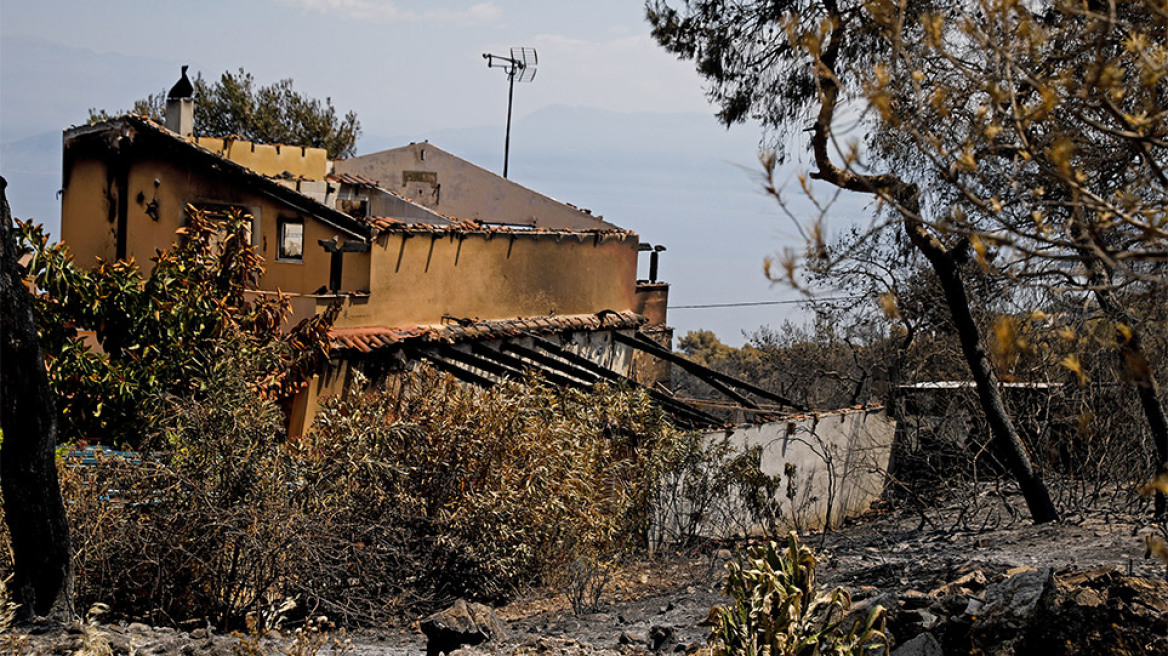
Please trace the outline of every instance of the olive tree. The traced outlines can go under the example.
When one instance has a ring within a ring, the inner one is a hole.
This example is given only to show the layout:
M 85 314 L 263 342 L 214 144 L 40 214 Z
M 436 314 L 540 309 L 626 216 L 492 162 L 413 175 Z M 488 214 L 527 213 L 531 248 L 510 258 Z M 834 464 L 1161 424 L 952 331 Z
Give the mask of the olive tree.
M 894 2 L 870 2 L 865 8 L 890 48 L 889 56 L 876 64 L 863 92 L 877 119 L 875 146 L 890 157 L 917 162 L 916 176 L 931 189 L 933 229 L 968 238 L 982 267 L 1019 283 L 1038 284 L 1092 303 L 1112 328 L 1110 342 L 1122 359 L 1148 425 L 1160 474 L 1168 473 L 1168 426 L 1153 361 L 1144 347 L 1147 317 L 1159 315 L 1133 299 L 1164 298 L 1168 255 L 1168 95 L 1168 41 L 1164 36 L 1168 21 L 1164 3 L 1152 0 L 1018 3 L 1001 0 L 978 0 L 915 16 Z M 1163 496 L 1157 498 L 1157 514 L 1166 511 Z M 1072 359 L 1065 364 L 1079 372 L 1079 363 Z

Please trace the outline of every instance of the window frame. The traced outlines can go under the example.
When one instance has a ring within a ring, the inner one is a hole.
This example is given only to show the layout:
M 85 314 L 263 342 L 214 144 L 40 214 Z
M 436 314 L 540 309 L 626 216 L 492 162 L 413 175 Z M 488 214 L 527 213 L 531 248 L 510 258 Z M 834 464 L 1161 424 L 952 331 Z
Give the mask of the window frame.
M 277 229 L 275 249 L 276 249 L 276 261 L 287 263 L 303 263 L 304 259 L 305 245 L 305 223 L 302 217 L 279 217 L 277 224 Z M 287 255 L 285 249 L 286 235 L 286 231 L 289 226 L 299 226 L 300 232 L 300 251 L 299 255 Z

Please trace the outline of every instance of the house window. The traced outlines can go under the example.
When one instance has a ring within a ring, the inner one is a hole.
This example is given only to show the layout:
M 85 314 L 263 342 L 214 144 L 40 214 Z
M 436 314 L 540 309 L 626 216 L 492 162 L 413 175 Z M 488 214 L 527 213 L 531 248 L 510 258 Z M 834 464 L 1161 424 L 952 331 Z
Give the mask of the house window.
M 212 233 L 210 237 L 210 244 L 216 251 L 227 236 L 233 221 L 239 219 L 244 220 L 244 238 L 254 245 L 254 237 L 256 225 L 256 213 L 249 208 L 242 206 L 218 203 L 202 202 L 192 202 L 191 205 L 201 212 L 212 229 Z
M 281 218 L 278 225 L 278 245 L 277 260 L 286 261 L 303 262 L 304 224 L 301 219 L 285 219 Z

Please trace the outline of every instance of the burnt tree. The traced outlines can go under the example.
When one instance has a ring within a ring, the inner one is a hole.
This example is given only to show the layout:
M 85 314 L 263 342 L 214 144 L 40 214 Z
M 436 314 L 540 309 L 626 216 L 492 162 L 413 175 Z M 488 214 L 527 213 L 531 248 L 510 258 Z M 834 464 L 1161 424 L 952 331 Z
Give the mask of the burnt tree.
M 3 441 L 0 445 L 0 480 L 5 518 L 10 532 L 14 562 L 12 589 L 19 620 L 41 615 L 66 620 L 73 616 L 71 546 L 68 523 L 57 477 L 55 450 L 57 436 L 54 397 L 50 389 L 33 316 L 30 295 L 25 285 L 5 191 L 7 183 L 0 177 L 0 425 L 3 431 Z
M 783 134 L 802 122 L 804 111 L 815 111 L 810 145 L 817 169 L 811 177 L 848 191 L 875 195 L 895 214 L 909 242 L 929 263 L 941 285 L 993 439 L 1022 492 L 1034 522 L 1058 521 L 1059 515 L 1002 402 L 998 381 L 982 343 L 982 336 L 972 316 L 960 267 L 960 250 L 945 241 L 948 236 L 933 229 L 923 215 L 920 188 L 906 177 L 894 173 L 868 174 L 854 172 L 851 160 L 842 167 L 833 163 L 829 146 L 836 141 L 832 123 L 845 83 L 861 86 L 871 76 L 873 59 L 891 50 L 861 3 L 848 0 L 790 0 L 729 3 L 724 0 L 681 0 L 679 11 L 667 0 L 649 0 L 646 6 L 655 39 L 670 52 L 696 61 L 698 70 L 712 85 L 707 95 L 722 108 L 718 116 L 728 125 L 752 117 Z M 922 12 L 941 3 L 915 2 L 913 12 Z

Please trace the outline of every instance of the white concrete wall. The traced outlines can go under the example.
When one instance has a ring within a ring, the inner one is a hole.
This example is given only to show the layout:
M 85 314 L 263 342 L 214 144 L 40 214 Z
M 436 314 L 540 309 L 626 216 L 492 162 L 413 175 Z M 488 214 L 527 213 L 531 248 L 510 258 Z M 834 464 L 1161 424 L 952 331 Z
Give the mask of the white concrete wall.
M 774 497 L 782 517 L 783 528 L 821 528 L 830 514 L 831 524 L 836 527 L 844 518 L 862 513 L 882 495 L 896 424 L 881 407 L 793 416 L 766 424 L 713 432 L 704 436 L 707 445 L 722 444 L 737 452 L 756 446 L 761 447 L 760 470 L 768 476 L 782 475 L 781 483 Z M 760 535 L 776 528 L 753 524 L 735 489 L 730 489 L 727 502 L 702 508 L 699 534 L 710 538 L 727 538 L 746 533 Z M 666 500 L 657 518 L 659 531 L 666 540 L 693 517 L 686 517 L 693 510 L 678 502 L 677 490 L 664 490 Z M 788 465 L 794 465 L 794 476 L 788 476 Z

